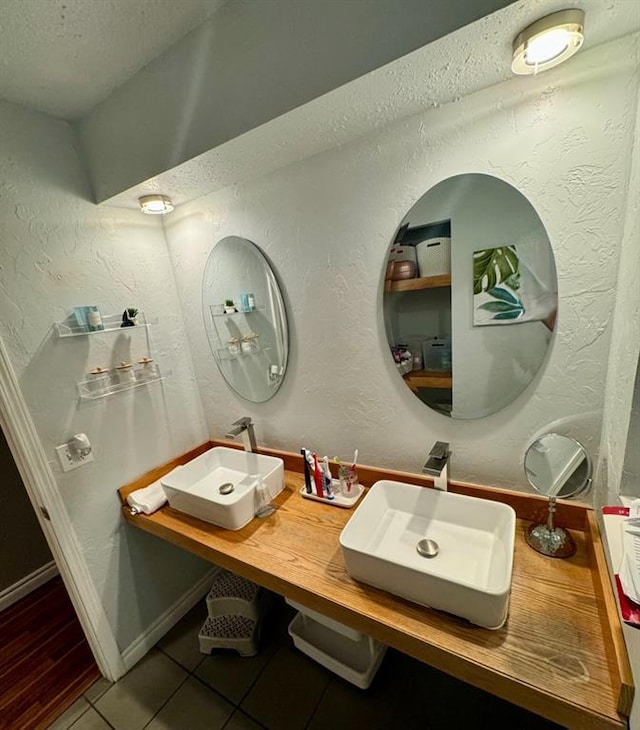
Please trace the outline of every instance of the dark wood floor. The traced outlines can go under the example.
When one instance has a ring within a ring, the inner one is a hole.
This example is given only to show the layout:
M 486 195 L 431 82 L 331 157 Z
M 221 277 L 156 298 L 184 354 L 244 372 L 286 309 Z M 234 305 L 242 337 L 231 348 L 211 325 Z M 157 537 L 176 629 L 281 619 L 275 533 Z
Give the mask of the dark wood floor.
M 0 613 L 0 730 L 36 730 L 46 728 L 90 686 L 100 675 L 62 581 L 58 576 Z

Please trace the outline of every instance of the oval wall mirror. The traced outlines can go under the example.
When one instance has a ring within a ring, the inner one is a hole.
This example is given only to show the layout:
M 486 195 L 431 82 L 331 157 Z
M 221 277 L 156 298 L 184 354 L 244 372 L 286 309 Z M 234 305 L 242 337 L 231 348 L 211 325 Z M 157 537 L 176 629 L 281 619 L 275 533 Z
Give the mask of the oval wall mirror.
M 513 186 L 491 175 L 472 173 L 447 178 L 423 195 L 405 216 L 393 240 L 386 263 L 383 310 L 387 338 L 397 370 L 409 388 L 424 403 L 438 412 L 456 418 L 471 419 L 489 415 L 508 405 L 531 383 L 545 360 L 553 334 L 557 309 L 557 279 L 553 253 L 545 228 L 531 203 Z
M 582 445 L 573 439 L 559 434 L 551 433 L 543 436 L 530 445 L 525 455 L 524 466 L 526 477 L 533 488 L 539 493 L 549 498 L 549 508 L 546 524 L 531 524 L 526 533 L 527 543 L 536 551 L 551 557 L 568 557 L 574 554 L 576 550 L 575 542 L 568 532 L 554 523 L 556 498 L 568 498 L 584 493 L 590 488 L 592 480 L 592 466 L 590 458 Z
M 213 247 L 206 262 L 202 287 L 202 302 L 205 327 L 212 352 L 217 365 L 226 382 L 238 395 L 252 402 L 264 402 L 276 393 L 284 378 L 288 357 L 288 330 L 284 302 L 275 276 L 267 260 L 256 245 L 243 238 L 230 236 L 222 239 Z

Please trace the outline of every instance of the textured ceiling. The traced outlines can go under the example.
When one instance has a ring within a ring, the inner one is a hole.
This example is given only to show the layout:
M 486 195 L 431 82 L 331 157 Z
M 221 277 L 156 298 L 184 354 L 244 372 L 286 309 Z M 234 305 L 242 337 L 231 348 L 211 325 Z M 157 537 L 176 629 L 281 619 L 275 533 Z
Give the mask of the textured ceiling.
M 0 0 L 0 99 L 23 105 L 64 119 L 75 119 L 82 116 L 153 59 L 216 11 L 226 0 Z
M 511 41 L 520 30 L 544 15 L 562 9 L 568 0 L 521 0 L 332 91 L 290 112 L 115 196 L 107 201 L 109 205 L 137 209 L 139 195 L 158 192 L 169 194 L 177 205 L 222 188 L 267 174 L 276 169 L 358 138 L 399 119 L 452 103 L 459 103 L 463 98 L 488 87 L 508 82 L 509 88 L 497 89 L 504 105 L 508 99 L 529 93 L 532 77 L 514 77 L 510 69 Z M 619 0 L 605 3 L 601 0 L 573 0 L 572 5 L 586 12 L 584 49 L 578 59 L 590 49 L 617 38 L 640 31 L 640 0 Z M 626 55 L 611 47 L 606 57 L 611 65 L 630 63 L 639 66 L 638 44 L 627 44 Z M 544 74 L 550 86 L 584 66 L 572 60 Z M 597 69 L 590 68 L 589 74 L 597 74 Z

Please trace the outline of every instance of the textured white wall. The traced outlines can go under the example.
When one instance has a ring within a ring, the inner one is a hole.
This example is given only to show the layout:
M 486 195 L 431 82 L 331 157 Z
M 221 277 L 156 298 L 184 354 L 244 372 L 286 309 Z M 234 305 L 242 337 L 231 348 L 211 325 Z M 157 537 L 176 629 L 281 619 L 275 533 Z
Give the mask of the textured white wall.
M 358 446 L 361 462 L 417 471 L 436 438 L 452 442 L 454 478 L 526 490 L 522 469 L 523 453 L 531 439 L 542 431 L 558 430 L 581 439 L 594 457 L 598 448 L 619 251 L 626 200 L 624 188 L 635 115 L 634 37 L 599 47 L 536 79 L 514 79 L 441 108 L 432 109 L 351 144 L 295 164 L 253 182 L 211 194 L 179 208 L 166 223 L 166 232 L 175 269 L 210 434 L 222 435 L 231 421 L 245 413 L 254 417 L 260 443 L 296 450 L 304 443 L 322 453 L 348 455 Z M 405 388 L 388 356 L 381 315 L 381 287 L 389 241 L 405 213 L 425 191 L 445 177 L 470 171 L 492 173 L 520 189 L 538 211 L 553 245 L 559 277 L 560 315 L 550 358 L 531 385 L 512 405 L 488 418 L 467 422 L 450 420 L 427 409 Z M 200 314 L 200 279 L 211 245 L 227 234 L 243 236 L 257 243 L 269 257 L 282 284 L 290 318 L 292 358 L 283 386 L 271 401 L 256 406 L 234 396 L 224 384 L 211 357 Z
M 115 489 L 138 475 L 205 440 L 206 432 L 161 222 L 132 212 L 98 208 L 88 200 L 90 193 L 69 125 L 10 104 L 0 103 L 0 333 L 6 345 L 91 574 L 120 647 L 124 649 L 202 577 L 208 566 L 185 552 L 124 525 Z M 138 306 L 160 322 L 151 332 L 156 348 L 153 353 L 161 367 L 174 373 L 164 384 L 138 389 L 90 404 L 78 405 L 75 383 L 94 366 L 147 354 L 143 330 L 61 340 L 52 335 L 52 322 L 64 319 L 74 305 L 97 304 L 104 313 L 123 311 L 125 306 Z M 95 462 L 64 475 L 52 449 L 83 430 L 93 442 Z

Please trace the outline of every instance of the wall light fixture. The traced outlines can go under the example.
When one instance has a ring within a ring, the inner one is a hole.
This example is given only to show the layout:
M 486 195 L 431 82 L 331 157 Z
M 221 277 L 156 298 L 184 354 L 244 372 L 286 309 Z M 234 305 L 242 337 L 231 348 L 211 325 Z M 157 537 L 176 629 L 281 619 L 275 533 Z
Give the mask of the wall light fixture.
M 577 9 L 566 9 L 546 16 L 531 24 L 517 35 L 513 43 L 513 51 L 512 72 L 520 75 L 535 74 L 553 67 L 573 56 L 581 48 L 584 38 L 584 11 Z
M 146 214 L 155 215 L 163 215 L 174 210 L 174 207 L 171 200 L 168 196 L 160 194 L 150 194 L 138 198 L 141 211 Z

